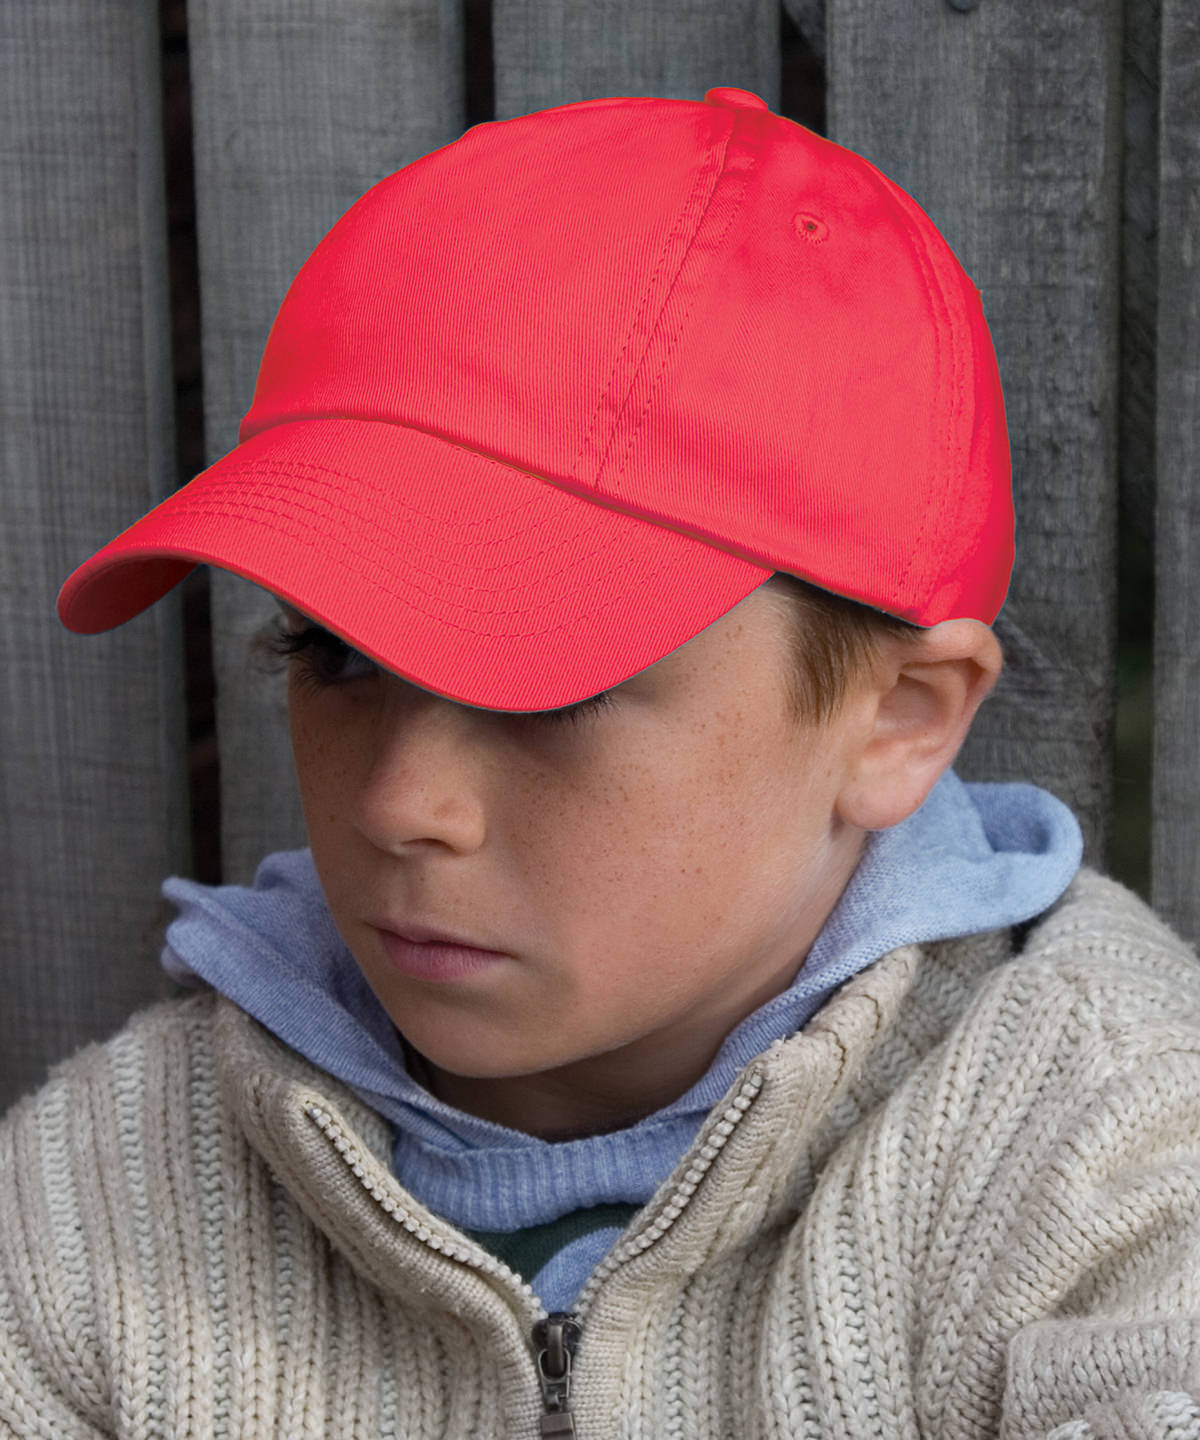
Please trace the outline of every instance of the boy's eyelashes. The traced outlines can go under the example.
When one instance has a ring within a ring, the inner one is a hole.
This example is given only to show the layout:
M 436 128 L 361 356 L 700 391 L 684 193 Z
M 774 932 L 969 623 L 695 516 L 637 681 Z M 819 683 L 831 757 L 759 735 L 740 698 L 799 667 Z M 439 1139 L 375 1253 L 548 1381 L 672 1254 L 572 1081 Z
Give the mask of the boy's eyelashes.
M 282 616 L 276 616 L 265 646 L 270 653 L 282 659 L 299 661 L 297 677 L 304 687 L 318 690 L 377 674 L 380 668 L 366 656 L 354 650 L 337 636 L 312 622 L 301 628 L 295 628 L 286 622 Z M 345 664 L 356 662 L 364 668 L 351 676 L 344 673 Z
M 292 607 L 280 607 L 304 623 L 301 629 L 287 623 L 283 615 L 275 616 L 272 631 L 265 643 L 268 652 L 282 659 L 299 661 L 297 679 L 303 687 L 316 691 L 375 677 L 383 672 L 383 668 L 333 633 L 309 620 Z M 572 705 L 550 710 L 530 712 L 490 712 L 512 721 L 539 724 L 577 724 L 615 703 L 612 691 L 605 691 Z
M 549 711 L 531 712 L 514 717 L 539 723 L 556 723 L 567 722 L 575 724 L 614 704 L 615 697 L 611 691 L 604 691 L 572 705 Z

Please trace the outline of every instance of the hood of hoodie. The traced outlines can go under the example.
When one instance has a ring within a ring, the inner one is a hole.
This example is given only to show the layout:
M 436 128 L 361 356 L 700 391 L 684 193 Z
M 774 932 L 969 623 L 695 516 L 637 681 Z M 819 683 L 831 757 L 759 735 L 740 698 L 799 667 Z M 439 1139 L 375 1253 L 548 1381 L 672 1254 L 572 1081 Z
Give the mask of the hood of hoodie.
M 1072 810 L 1044 789 L 1025 783 L 966 783 L 947 769 L 917 812 L 892 828 L 869 832 L 864 855 L 789 988 L 769 1000 L 733 1028 L 705 1075 L 678 1099 L 626 1129 L 553 1143 L 470 1115 L 435 1098 L 409 1074 L 398 1029 L 373 993 L 333 923 L 308 848 L 272 853 L 259 864 L 252 886 L 209 886 L 171 876 L 161 889 L 180 911 L 167 930 L 162 965 L 181 984 L 213 986 L 323 1070 L 343 1081 L 394 1126 L 393 1169 L 421 1202 L 461 1227 L 507 1232 L 546 1223 L 585 1206 L 644 1204 L 685 1151 L 712 1107 L 724 1096 L 741 1069 L 776 1040 L 798 1031 L 843 982 L 898 946 L 991 931 L 1037 917 L 1062 895 L 1081 864 L 1084 840 Z

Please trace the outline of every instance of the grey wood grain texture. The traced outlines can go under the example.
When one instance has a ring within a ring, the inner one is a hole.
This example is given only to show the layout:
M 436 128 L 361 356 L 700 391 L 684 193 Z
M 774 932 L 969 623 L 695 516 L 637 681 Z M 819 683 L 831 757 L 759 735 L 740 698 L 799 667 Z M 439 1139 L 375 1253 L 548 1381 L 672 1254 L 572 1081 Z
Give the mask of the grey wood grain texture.
M 0 361 L 3 466 L 0 577 L 4 683 L 0 690 L 0 863 L 3 875 L 4 1004 L 0 1008 L 0 1110 L 41 1081 L 50 1063 L 120 1027 L 133 1009 L 172 990 L 157 962 L 167 905 L 159 896 L 163 876 L 189 865 L 180 606 L 165 603 L 115 631 L 85 637 L 66 631 L 55 614 L 56 593 L 74 568 L 170 491 L 174 483 L 171 385 L 156 10 L 134 1 L 47 0 L 0 8 Z
M 726 86 L 749 89 L 777 109 L 779 98 L 779 9 L 777 0 L 731 0 L 719 5 L 707 0 L 561 0 L 552 6 L 541 0 L 493 0 L 493 35 L 496 117 L 503 118 L 606 95 L 653 95 L 701 101 L 707 88 Z
M 1124 117 L 1122 172 L 1123 202 L 1120 285 L 1120 481 L 1119 512 L 1121 524 L 1129 524 L 1149 547 L 1154 544 L 1156 391 L 1157 242 L 1159 225 L 1158 126 L 1159 118 L 1159 51 L 1161 40 L 1161 0 L 1126 0 L 1122 74 Z M 1153 594 L 1137 598 L 1152 614 Z
M 378 179 L 460 135 L 466 127 L 461 4 L 456 0 L 415 0 L 402 6 L 351 0 L 334 7 L 291 0 L 192 0 L 189 12 L 207 465 L 236 446 L 238 424 L 252 402 L 255 378 L 271 323 L 292 279 L 326 231 Z M 265 590 L 225 570 L 212 569 L 212 615 L 225 883 L 248 884 L 266 853 L 307 844 L 288 738 L 282 676 L 265 676 L 247 662 L 246 643 L 275 610 Z
M 827 0 L 783 0 L 783 8 L 810 49 L 823 63 L 826 58 L 825 12 Z
M 1017 553 L 1012 588 L 995 628 L 1006 655 L 1006 672 L 980 712 L 956 765 L 965 779 L 1032 781 L 1060 796 L 1080 816 L 1088 862 L 1106 865 L 1110 842 L 1115 682 L 1117 263 L 1119 230 L 1120 6 L 1115 0 L 1051 0 L 1028 6 L 983 3 L 964 13 L 943 0 L 829 0 L 826 13 L 829 137 L 861 153 L 912 195 L 937 225 L 982 293 L 1005 390 L 1017 511 Z
M 1163 0 L 1162 14 L 1159 155 L 1160 166 L 1158 251 L 1156 593 L 1154 660 L 1154 748 L 1152 796 L 1152 901 L 1156 909 L 1193 943 L 1200 943 L 1200 608 L 1200 184 L 1200 15 L 1193 0 Z

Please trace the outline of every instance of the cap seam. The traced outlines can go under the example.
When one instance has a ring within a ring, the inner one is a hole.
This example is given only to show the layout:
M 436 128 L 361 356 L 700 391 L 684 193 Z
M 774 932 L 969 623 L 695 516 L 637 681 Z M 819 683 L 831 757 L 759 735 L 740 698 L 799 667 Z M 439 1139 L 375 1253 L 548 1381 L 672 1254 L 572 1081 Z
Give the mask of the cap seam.
M 628 464 L 636 439 L 650 412 L 657 395 L 659 385 L 676 348 L 682 339 L 699 296 L 699 284 L 693 288 L 692 297 L 677 323 L 674 335 L 667 344 L 656 373 L 649 385 L 641 413 L 629 431 L 619 465 L 612 478 L 611 489 L 614 494 L 620 490 L 619 482 Z M 714 249 L 721 244 L 741 210 L 749 181 L 757 166 L 757 156 L 750 152 L 747 158 L 747 166 L 741 177 L 740 190 L 735 199 L 731 201 L 730 212 L 721 231 L 712 241 Z M 707 215 L 717 188 L 714 183 L 713 191 L 680 267 L 681 272 Z M 670 298 L 670 292 L 664 302 L 664 310 Z
M 232 503 L 251 509 L 262 509 L 270 504 L 270 496 L 260 488 L 251 491 L 241 481 L 256 479 L 254 472 L 247 470 L 220 477 L 206 489 L 206 495 L 220 501 L 220 507 L 211 507 L 183 500 L 171 510 L 171 516 L 187 514 L 212 517 L 228 512 L 225 507 Z M 337 497 L 307 495 L 325 509 L 298 503 L 294 491 L 287 497 L 291 502 L 285 514 L 303 527 L 308 523 L 301 517 L 310 514 L 322 517 L 337 510 L 357 519 L 366 518 L 342 498 L 352 492 L 330 480 L 317 479 L 316 483 L 325 485 L 337 492 Z M 555 532 L 555 544 L 505 565 L 494 566 L 493 570 L 512 569 L 578 540 L 596 529 L 599 521 L 589 514 L 589 523 L 568 533 L 560 526 Z M 371 521 L 379 534 L 367 542 L 386 549 L 395 543 L 400 532 L 390 532 L 376 521 Z M 516 530 L 505 536 L 492 536 L 488 543 L 533 535 L 539 526 L 535 525 Z M 364 483 L 358 477 L 335 471 L 326 472 L 349 481 L 357 488 Z M 273 473 L 281 478 L 295 478 L 294 467 L 290 466 Z M 482 587 L 462 584 L 462 588 L 475 590 L 491 595 L 503 594 L 502 590 L 486 590 Z M 231 499 L 222 497 L 219 488 L 223 484 L 236 490 Z M 347 549 L 346 542 L 335 536 L 330 536 L 330 542 Z M 486 567 L 474 567 L 473 574 L 480 575 L 488 573 Z M 272 506 L 264 512 L 278 517 L 280 512 Z M 607 546 L 591 551 L 583 559 L 589 559 Z M 545 577 L 553 580 L 559 572 L 551 572 Z M 417 512 L 425 520 L 437 519 Z
M 467 634 L 499 639 L 519 639 L 550 634 L 567 628 L 566 623 L 543 629 L 515 631 L 493 631 L 473 630 L 464 625 L 458 625 L 444 616 L 427 611 L 399 592 L 388 587 L 358 565 L 341 563 L 343 573 L 350 572 L 361 576 L 363 580 L 384 595 L 399 601 L 437 623 Z M 279 518 L 277 511 L 265 510 L 271 519 L 252 518 L 250 522 L 262 528 L 285 536 L 291 541 L 304 545 L 312 554 L 327 549 L 331 538 L 326 531 L 320 530 L 289 513 L 301 533 L 297 535 L 284 529 L 276 522 Z M 139 560 L 159 559 L 178 560 L 189 560 L 194 564 L 220 563 L 221 568 L 228 568 L 247 578 L 244 570 L 225 561 L 211 562 L 202 556 L 177 554 L 173 552 L 159 552 L 152 556 L 137 556 Z M 615 594 L 603 604 L 592 610 L 572 618 L 572 624 L 590 619 L 594 615 L 623 598 L 622 594 Z M 215 512 L 196 506 L 181 506 L 171 514 L 199 514 L 212 519 Z M 639 576 L 638 588 L 650 581 L 673 562 L 668 558 L 655 570 Z M 614 570 L 607 572 L 610 577 L 635 564 L 638 557 L 628 557 Z M 248 509 L 257 508 L 244 499 L 236 503 Z M 343 543 L 340 547 L 354 557 L 356 553 Z M 309 536 L 315 536 L 320 545 L 309 544 Z M 527 607 L 518 612 L 525 616 L 531 613 Z M 99 570 L 94 578 L 99 578 L 104 572 Z M 581 586 L 575 593 L 585 590 L 587 586 Z M 419 586 L 413 586 L 420 593 L 424 593 Z M 619 543 L 619 535 L 612 543 Z M 459 609 L 468 609 L 460 604 Z M 112 563 L 121 563 L 119 559 Z
M 942 325 L 934 325 L 935 363 L 939 377 L 944 375 L 943 325 L 948 337 L 953 329 L 951 310 L 941 278 L 923 241 L 921 230 L 897 196 L 898 187 L 876 167 L 867 162 L 868 172 L 894 212 L 900 218 L 921 271 L 925 292 L 935 313 L 939 310 Z M 946 485 L 934 488 L 897 588 L 903 593 L 911 574 L 919 579 L 918 598 L 922 605 L 928 598 L 930 566 L 926 558 L 929 548 L 926 543 L 932 525 L 935 535 L 944 529 L 949 510 L 949 490 Z M 963 398 L 963 375 L 961 346 L 950 346 L 950 373 L 951 407 L 945 418 L 942 449 L 943 462 L 952 479 L 956 431 L 960 430 Z
M 703 163 L 699 167 L 691 190 L 665 240 L 639 307 L 598 401 L 578 451 L 568 470 L 569 477 L 593 490 L 598 488 L 631 394 L 662 321 L 662 317 L 718 186 L 736 118 L 732 112 L 713 107 L 713 119 L 726 124 L 725 133 L 710 144 Z M 675 272 L 660 302 L 657 315 L 647 331 L 640 355 L 628 371 L 622 397 L 613 414 L 608 437 L 590 480 L 580 475 L 580 466 L 593 441 L 606 405 L 610 404 L 631 343 L 650 303 L 674 242 L 685 229 L 685 222 L 699 207 L 699 212 L 675 268 Z

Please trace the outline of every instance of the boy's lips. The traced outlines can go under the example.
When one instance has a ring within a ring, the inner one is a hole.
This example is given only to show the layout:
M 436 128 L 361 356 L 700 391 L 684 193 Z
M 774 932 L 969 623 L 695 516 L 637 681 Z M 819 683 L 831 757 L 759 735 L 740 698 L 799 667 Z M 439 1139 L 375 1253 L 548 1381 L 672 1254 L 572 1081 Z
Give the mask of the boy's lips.
M 508 953 L 495 950 L 468 937 L 442 929 L 412 922 L 395 922 L 388 919 L 368 918 L 368 923 L 381 931 L 417 944 L 444 944 L 476 950 L 482 953 L 499 955 Z
M 384 953 L 390 965 L 399 972 L 417 980 L 441 982 L 460 981 L 489 968 L 500 960 L 512 958 L 505 953 L 471 945 L 445 932 L 422 926 L 406 924 L 407 935 L 385 927 L 375 927 Z M 428 936 L 433 938 L 416 940 L 413 935 Z

